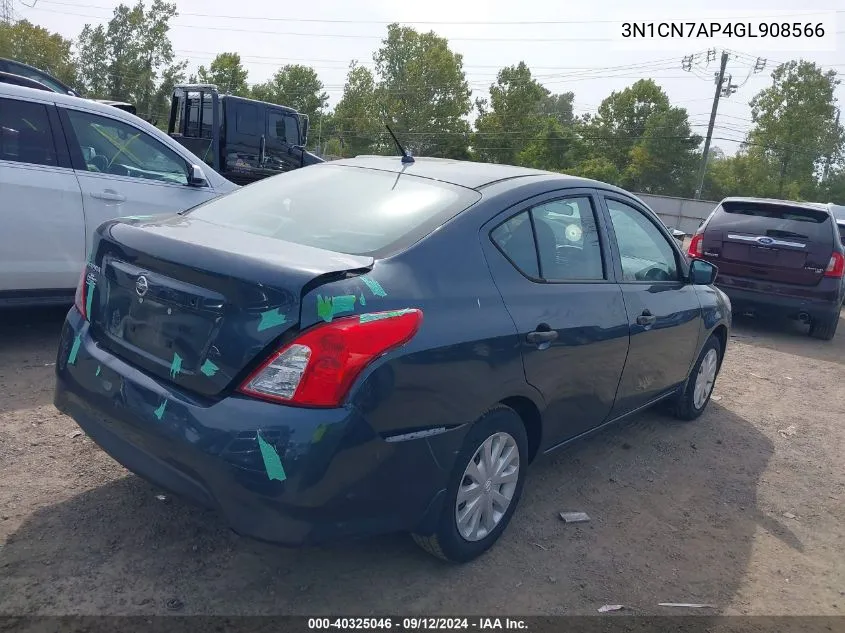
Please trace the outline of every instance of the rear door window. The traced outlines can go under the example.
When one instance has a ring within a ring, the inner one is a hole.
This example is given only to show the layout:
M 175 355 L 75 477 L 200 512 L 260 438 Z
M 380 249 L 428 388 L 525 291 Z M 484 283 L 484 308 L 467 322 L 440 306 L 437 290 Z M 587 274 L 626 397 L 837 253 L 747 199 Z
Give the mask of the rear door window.
M 417 241 L 480 199 L 480 194 L 474 190 L 407 174 L 327 164 L 295 170 L 261 180 L 227 195 L 208 202 L 190 211 L 191 216 L 214 224 L 290 242 L 355 255 L 385 256 Z
M 13 99 L 0 99 L 0 160 L 51 166 L 57 165 L 57 156 L 46 105 Z

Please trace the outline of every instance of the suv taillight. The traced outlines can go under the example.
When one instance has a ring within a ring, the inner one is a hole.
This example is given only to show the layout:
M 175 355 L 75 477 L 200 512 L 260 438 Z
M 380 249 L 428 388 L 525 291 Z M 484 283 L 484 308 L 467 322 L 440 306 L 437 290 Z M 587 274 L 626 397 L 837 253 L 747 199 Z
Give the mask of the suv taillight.
M 703 256 L 703 234 L 697 232 L 692 238 L 688 250 L 688 255 L 695 258 Z
M 86 309 L 86 293 L 87 295 L 86 283 L 88 270 L 87 263 L 83 268 L 76 290 L 74 303 L 77 310 L 81 313 L 83 317 L 87 319 L 88 317 Z
M 273 355 L 245 380 L 238 390 L 243 394 L 277 403 L 314 407 L 339 407 L 353 382 L 368 365 L 388 351 L 406 343 L 418 332 L 424 314 L 416 308 L 396 311 L 375 313 L 343 318 L 311 328 Z
M 831 257 L 824 273 L 824 277 L 842 278 L 845 273 L 845 256 L 838 252 L 834 252 Z

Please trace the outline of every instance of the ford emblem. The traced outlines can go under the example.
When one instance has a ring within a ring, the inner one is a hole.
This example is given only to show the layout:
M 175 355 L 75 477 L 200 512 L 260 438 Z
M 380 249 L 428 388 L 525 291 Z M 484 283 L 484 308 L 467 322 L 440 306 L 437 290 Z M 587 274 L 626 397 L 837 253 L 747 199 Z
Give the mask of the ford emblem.
M 135 288 L 136 292 L 139 297 L 143 297 L 148 292 L 149 286 L 147 279 L 143 276 L 139 276 L 136 281 Z
M 767 237 L 760 237 L 756 240 L 761 244 L 768 245 L 773 243 L 775 241 L 771 238 Z

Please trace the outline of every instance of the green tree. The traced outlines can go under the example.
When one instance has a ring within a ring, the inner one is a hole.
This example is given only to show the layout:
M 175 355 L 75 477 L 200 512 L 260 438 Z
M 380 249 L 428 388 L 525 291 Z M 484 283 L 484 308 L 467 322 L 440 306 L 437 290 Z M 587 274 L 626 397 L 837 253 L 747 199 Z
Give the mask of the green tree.
M 516 163 L 524 166 L 553 171 L 572 171 L 585 157 L 585 148 L 577 132 L 571 125 L 565 127 L 554 118 L 546 117 L 542 124 L 542 128 L 525 144 L 524 149 L 516 156 Z
M 772 85 L 760 91 L 750 102 L 754 127 L 748 135 L 748 142 L 760 148 L 759 158 L 769 165 L 776 182 L 776 195 L 781 196 L 789 189 L 797 190 L 806 196 L 811 196 L 818 190 L 818 179 L 822 166 L 829 156 L 841 156 L 845 136 L 842 125 L 836 123 L 836 107 L 835 88 L 840 83 L 834 70 L 825 71 L 812 62 L 792 60 L 775 68 L 772 74 Z
M 215 84 L 221 92 L 241 96 L 247 96 L 251 93 L 247 83 L 248 71 L 242 66 L 240 54 L 232 52 L 218 53 L 207 69 L 202 64 L 197 71 L 197 79 L 198 83 Z
M 574 96 L 574 92 L 566 92 L 564 93 L 547 95 L 542 101 L 539 108 L 539 113 L 545 116 L 552 117 L 563 126 L 568 126 L 574 124 L 574 114 L 573 110 Z
M 700 161 L 700 156 L 697 149 L 703 139 L 699 136 L 692 134 L 686 111 L 678 107 L 654 112 L 648 117 L 641 137 L 629 152 L 629 162 L 622 175 L 622 181 L 625 187 L 645 193 L 683 196 L 695 188 L 695 178 Z
M 618 169 L 608 158 L 599 157 L 586 158 L 571 171 L 571 174 L 611 184 L 619 184 L 621 180 L 621 175 Z
M 22 20 L 14 23 L 0 23 L 0 56 L 22 62 L 46 71 L 67 85 L 77 89 L 77 69 L 71 50 L 72 42 L 57 33 L 53 33 L 26 20 Z
M 350 66 L 342 97 L 335 108 L 333 115 L 333 135 L 340 139 L 343 155 L 350 156 L 371 153 L 377 150 L 379 140 L 384 130 L 379 112 L 379 105 L 377 100 L 375 78 L 369 69 L 353 61 Z
M 545 129 L 549 132 L 555 128 L 546 128 L 546 122 L 550 117 L 540 112 L 549 96 L 549 91 L 532 78 L 531 71 L 523 61 L 516 65 L 503 68 L 498 72 L 497 81 L 489 87 L 489 111 L 487 101 L 478 100 L 476 104 L 479 114 L 476 123 L 476 140 L 474 147 L 482 160 L 508 164 L 519 163 L 519 155 L 527 145 L 533 143 L 535 136 Z M 531 154 L 544 153 L 548 159 L 549 151 L 539 150 L 535 142 Z
M 377 95 L 382 122 L 385 118 L 404 145 L 414 153 L 421 155 L 463 158 L 468 156 L 470 126 L 465 118 L 471 112 L 470 91 L 463 68 L 463 56 L 450 50 L 447 39 L 437 36 L 434 32 L 420 33 L 412 28 L 391 24 L 379 50 L 374 55 L 378 78 Z
M 665 92 L 652 79 L 642 79 L 621 91 L 615 91 L 602 102 L 596 115 L 587 120 L 584 135 L 592 156 L 605 158 L 614 165 L 620 176 L 619 185 L 651 193 L 676 194 L 689 193 L 699 158 L 698 146 L 702 138 L 691 133 L 686 109 L 672 107 Z
M 320 111 L 327 105 L 328 97 L 324 90 L 324 85 L 312 67 L 296 64 L 282 66 L 269 81 L 253 86 L 251 92 L 253 98 L 293 108 L 303 114 L 308 115 L 313 123 L 318 116 Z
M 82 83 L 93 96 L 133 102 L 141 115 L 154 118 L 166 112 L 166 103 L 159 101 L 162 78 L 178 76 L 185 64 L 175 64 L 173 50 L 168 34 L 170 20 L 177 15 L 176 5 L 160 0 L 154 0 L 148 10 L 144 4 L 141 0 L 132 7 L 122 4 L 115 8 L 113 16 L 106 26 L 100 25 L 93 27 L 89 24 L 85 26 L 77 42 L 78 54 Z

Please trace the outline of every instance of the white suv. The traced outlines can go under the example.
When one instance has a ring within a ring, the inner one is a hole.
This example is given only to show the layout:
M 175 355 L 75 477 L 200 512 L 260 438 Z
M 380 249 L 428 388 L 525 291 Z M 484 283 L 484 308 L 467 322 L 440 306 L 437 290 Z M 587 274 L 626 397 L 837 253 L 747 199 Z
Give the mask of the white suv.
M 176 213 L 238 188 L 202 163 L 200 159 L 162 132 L 129 112 L 81 98 L 8 84 L 0 84 L 0 306 L 72 303 L 74 292 L 96 228 L 105 221 L 119 217 Z

